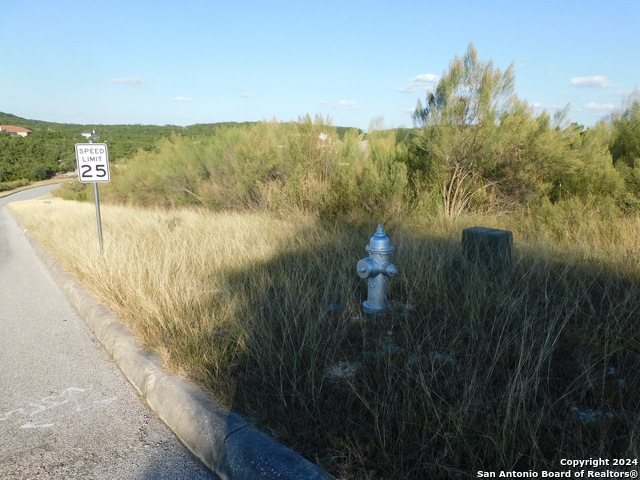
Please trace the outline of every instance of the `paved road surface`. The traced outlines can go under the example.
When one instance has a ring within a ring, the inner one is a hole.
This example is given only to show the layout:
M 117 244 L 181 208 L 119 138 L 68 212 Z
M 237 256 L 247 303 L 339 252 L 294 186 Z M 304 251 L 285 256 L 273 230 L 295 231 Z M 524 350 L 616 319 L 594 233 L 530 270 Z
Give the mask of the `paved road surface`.
M 6 203 L 45 194 L 54 187 L 48 186 L 19 193 L 0 200 L 0 479 L 213 479 L 217 478 L 189 452 L 139 398 L 136 392 L 72 308 L 35 255 L 21 230 L 5 208 Z

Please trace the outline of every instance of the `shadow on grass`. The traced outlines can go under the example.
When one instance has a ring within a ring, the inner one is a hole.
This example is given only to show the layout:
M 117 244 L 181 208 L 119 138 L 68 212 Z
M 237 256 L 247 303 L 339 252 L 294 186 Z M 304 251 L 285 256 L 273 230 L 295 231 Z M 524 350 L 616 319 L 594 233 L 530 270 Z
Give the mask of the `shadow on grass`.
M 367 284 L 358 278 L 354 268 L 376 226 L 335 227 L 321 236 L 309 232 L 285 247 L 269 261 L 227 273 L 238 323 L 210 334 L 218 349 L 236 348 L 228 370 L 209 373 L 210 389 L 224 389 L 230 406 L 260 428 L 342 479 L 437 478 L 477 478 L 477 472 L 564 470 L 560 458 L 638 458 L 640 427 L 640 322 L 640 276 L 634 269 L 574 257 L 560 261 L 555 254 L 516 245 L 512 263 L 501 269 L 489 269 L 462 257 L 458 237 L 437 237 L 417 232 L 386 229 L 396 249 L 393 260 L 401 273 L 391 281 L 390 296 L 396 306 L 380 318 L 365 318 L 360 311 Z

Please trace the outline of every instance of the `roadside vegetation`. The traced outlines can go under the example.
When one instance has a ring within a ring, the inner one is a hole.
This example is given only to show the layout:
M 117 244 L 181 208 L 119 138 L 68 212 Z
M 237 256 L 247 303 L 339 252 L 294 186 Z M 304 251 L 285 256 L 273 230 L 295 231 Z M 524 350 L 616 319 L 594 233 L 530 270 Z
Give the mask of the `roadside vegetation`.
M 0 112 L 0 125 L 14 125 L 30 129 L 34 133 L 26 137 L 16 136 L 6 132 L 0 132 L 0 191 L 12 190 L 17 183 L 23 185 L 52 178 L 57 175 L 76 170 L 74 144 L 88 142 L 82 133 L 97 130 L 99 142 L 109 144 L 109 161 L 116 164 L 122 159 L 132 156 L 137 152 L 154 150 L 159 140 L 175 134 L 189 136 L 194 135 L 207 134 L 219 127 L 231 125 L 235 123 L 222 123 L 184 127 L 168 125 L 164 126 L 146 125 L 90 125 L 64 124 L 27 119 Z
M 380 320 L 363 318 L 361 307 L 367 289 L 354 270 L 375 225 L 324 227 L 312 215 L 279 216 L 257 212 L 213 213 L 201 210 L 157 210 L 103 205 L 104 259 L 98 253 L 93 205 L 58 201 L 12 204 L 22 223 L 90 290 L 113 309 L 148 346 L 159 350 L 173 370 L 188 375 L 221 402 L 341 478 L 471 478 L 476 471 L 557 469 L 561 458 L 638 458 L 640 368 L 640 303 L 638 218 L 611 220 L 585 212 L 563 231 L 539 218 L 471 216 L 451 222 L 433 219 L 419 224 L 389 223 L 387 228 L 397 249 L 393 259 L 401 273 L 391 281 L 391 298 L 401 305 Z M 517 246 L 512 266 L 497 274 L 467 262 L 459 251 L 460 229 L 476 224 L 513 229 Z
M 66 184 L 52 203 L 34 201 L 10 205 L 20 220 L 74 275 L 117 313 L 148 347 L 158 350 L 172 370 L 189 376 L 217 399 L 341 479 L 477 478 L 477 471 L 560 471 L 560 459 L 640 458 L 640 322 L 640 214 L 640 101 L 632 95 L 619 111 L 590 129 L 566 122 L 566 112 L 538 114 L 513 94 L 514 75 L 479 59 L 472 44 L 463 57 L 455 57 L 434 91 L 416 106 L 414 129 L 363 132 L 333 127 L 328 119 L 305 117 L 294 123 L 267 122 L 223 126 L 188 136 L 176 132 L 118 162 L 109 185 L 101 185 L 105 254 L 99 257 L 92 205 L 73 201 L 90 199 L 91 189 Z M 380 318 L 364 318 L 360 307 L 367 287 L 354 270 L 377 223 L 383 223 L 396 249 L 393 260 L 400 272 L 390 283 L 394 308 Z M 477 225 L 513 230 L 515 243 L 512 263 L 492 271 L 463 257 L 459 244 L 461 229 Z

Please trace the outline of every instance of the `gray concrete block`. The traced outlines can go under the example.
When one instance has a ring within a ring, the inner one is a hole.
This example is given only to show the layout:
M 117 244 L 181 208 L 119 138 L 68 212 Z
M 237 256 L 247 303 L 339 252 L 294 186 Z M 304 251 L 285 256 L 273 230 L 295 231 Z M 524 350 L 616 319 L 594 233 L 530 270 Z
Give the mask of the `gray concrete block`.
M 506 264 L 511 260 L 513 244 L 513 235 L 511 231 L 476 226 L 471 228 L 464 229 L 462 233 L 462 240 L 461 244 L 463 253 L 468 260 L 484 265 L 491 266 L 498 266 Z

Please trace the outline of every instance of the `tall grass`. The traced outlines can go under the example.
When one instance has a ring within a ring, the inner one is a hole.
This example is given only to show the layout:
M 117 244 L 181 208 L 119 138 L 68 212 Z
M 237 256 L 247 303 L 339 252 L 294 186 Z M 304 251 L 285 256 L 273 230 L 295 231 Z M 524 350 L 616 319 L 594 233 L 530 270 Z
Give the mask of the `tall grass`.
M 576 222 L 557 213 L 547 216 L 464 217 L 456 222 L 428 218 L 411 224 L 385 225 L 396 248 L 393 259 L 401 273 L 390 282 L 394 308 L 381 318 L 365 318 L 360 309 L 367 289 L 354 270 L 376 225 L 328 226 L 305 214 L 214 213 L 190 209 L 166 211 L 104 206 L 105 258 L 99 258 L 92 206 L 56 200 L 51 204 L 28 202 L 11 205 L 25 227 L 40 239 L 67 268 L 120 315 L 148 346 L 160 350 L 170 367 L 189 376 L 219 400 L 335 474 L 346 479 L 476 478 L 476 471 L 522 470 L 560 470 L 560 458 L 639 458 L 640 423 L 640 330 L 639 219 L 606 220 L 606 212 L 576 211 Z M 513 262 L 500 271 L 467 261 L 459 250 L 460 230 L 475 224 L 513 229 L 516 242 Z

